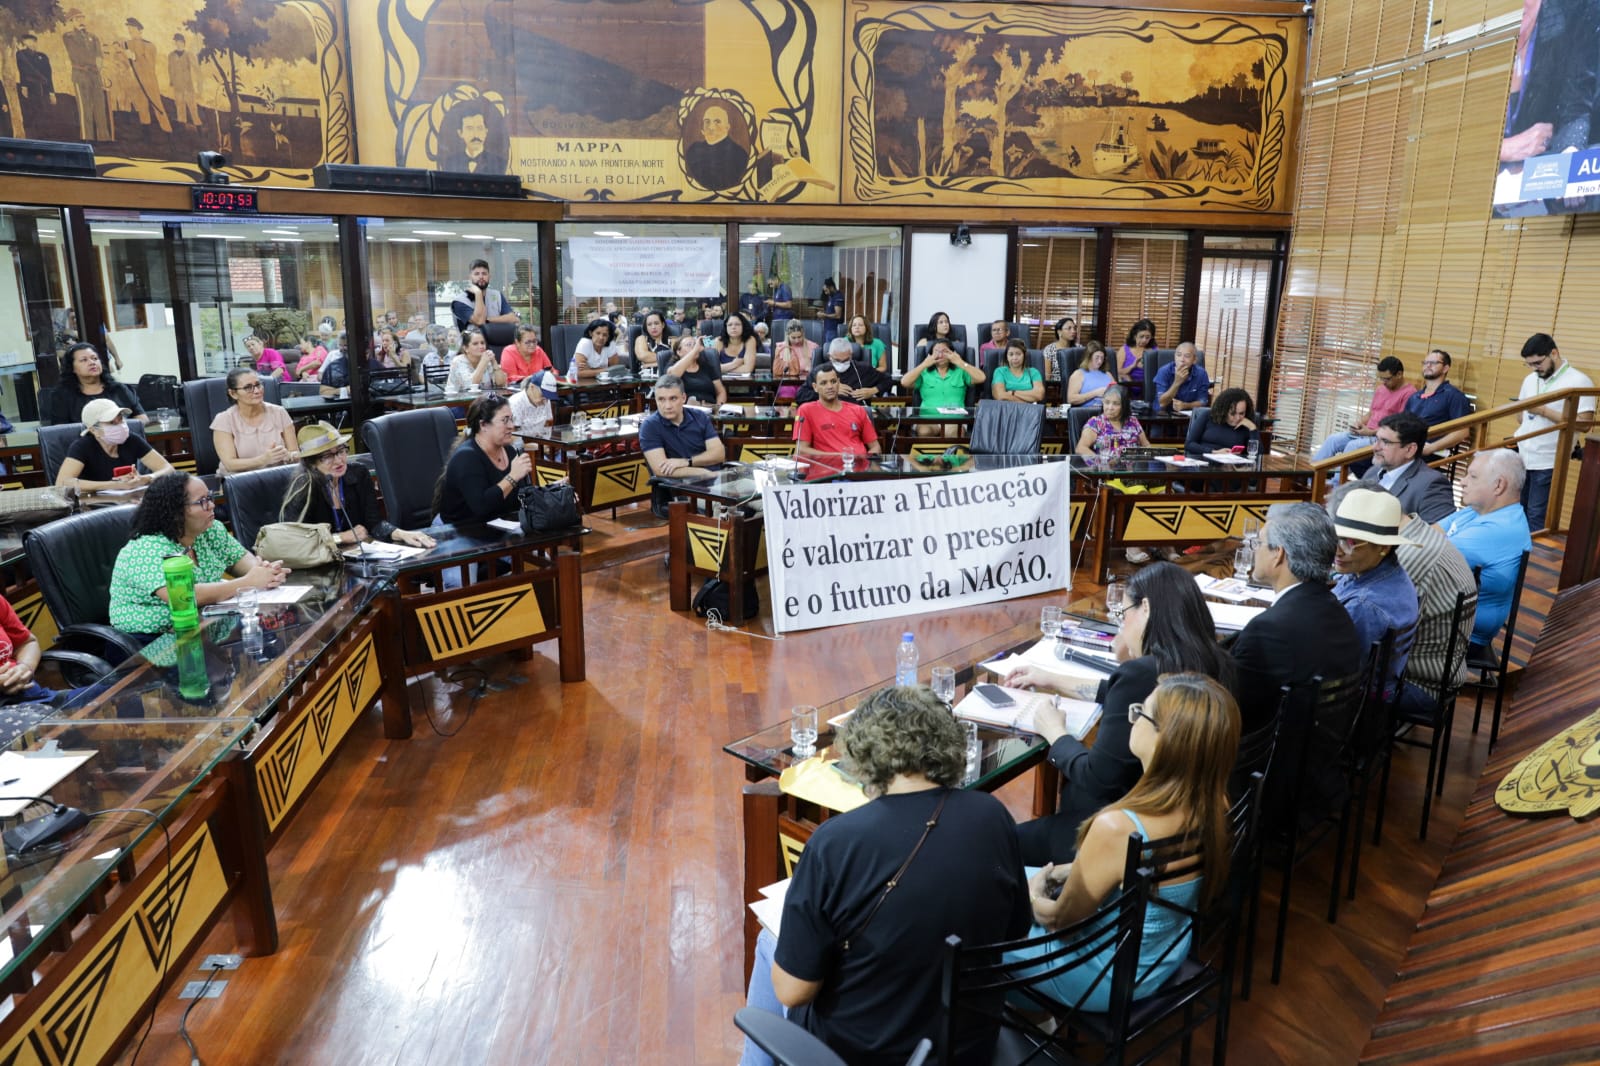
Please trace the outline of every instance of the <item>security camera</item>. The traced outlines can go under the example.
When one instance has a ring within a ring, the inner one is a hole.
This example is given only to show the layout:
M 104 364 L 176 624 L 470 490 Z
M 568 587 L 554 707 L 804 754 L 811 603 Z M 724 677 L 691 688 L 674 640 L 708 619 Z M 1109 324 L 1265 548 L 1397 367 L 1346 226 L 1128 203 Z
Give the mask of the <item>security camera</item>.
M 949 238 L 952 245 L 961 247 L 970 246 L 972 242 L 971 232 L 969 227 L 964 224 L 960 224 L 951 232 Z
M 1303 15 L 1309 16 L 1313 15 L 1315 6 L 1312 0 L 1306 0 L 1302 8 Z
M 220 152 L 214 151 L 199 151 L 197 155 L 197 160 L 201 173 L 201 182 L 205 184 L 227 184 L 231 181 L 228 175 L 220 173 L 221 169 L 228 166 L 228 161 L 226 156 Z

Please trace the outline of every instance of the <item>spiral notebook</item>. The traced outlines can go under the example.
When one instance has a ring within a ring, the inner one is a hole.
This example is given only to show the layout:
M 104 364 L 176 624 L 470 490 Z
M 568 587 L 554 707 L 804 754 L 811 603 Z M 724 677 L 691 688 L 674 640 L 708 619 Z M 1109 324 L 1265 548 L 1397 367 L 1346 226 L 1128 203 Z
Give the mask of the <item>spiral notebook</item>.
M 1025 733 L 1037 733 L 1034 718 L 1037 710 L 1047 707 L 1053 702 L 1063 713 L 1066 731 L 1080 741 L 1099 721 L 1101 709 L 1097 703 L 1057 697 L 1049 694 L 1001 687 L 1015 702 L 1013 706 L 996 708 L 973 691 L 954 707 L 956 717 L 1000 728 L 1011 729 Z

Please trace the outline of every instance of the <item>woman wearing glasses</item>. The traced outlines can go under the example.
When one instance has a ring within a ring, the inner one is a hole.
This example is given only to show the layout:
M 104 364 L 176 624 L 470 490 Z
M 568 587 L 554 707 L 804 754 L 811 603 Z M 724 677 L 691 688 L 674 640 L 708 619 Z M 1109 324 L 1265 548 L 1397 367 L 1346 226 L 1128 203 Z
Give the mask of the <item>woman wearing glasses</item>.
M 364 470 L 350 468 L 348 461 L 349 450 L 338 430 L 323 420 L 300 429 L 297 437 L 302 466 L 290 483 L 277 520 L 283 522 L 327 523 L 341 545 L 356 545 L 366 541 L 382 540 L 426 548 L 435 546 L 432 538 L 420 532 L 398 529 L 383 516 L 371 480 Z
M 299 457 L 292 418 L 283 407 L 265 402 L 263 382 L 255 370 L 242 366 L 227 374 L 227 392 L 233 404 L 211 421 L 214 448 L 219 458 L 219 472 L 224 474 L 238 473 L 291 462 Z
M 247 550 L 215 519 L 213 502 L 205 483 L 195 476 L 157 477 L 149 486 L 131 520 L 128 543 L 118 553 L 111 580 L 109 620 L 114 627 L 129 634 L 156 634 L 172 629 L 162 564 L 168 556 L 186 554 L 195 565 L 195 600 L 199 608 L 229 599 L 245 587 L 268 588 L 281 584 L 290 571 L 279 562 L 261 560 Z
M 1004 684 L 1055 692 L 1073 699 L 1095 701 L 1103 707 L 1099 731 L 1092 749 L 1066 732 L 1060 711 L 1035 712 L 1036 731 L 1051 745 L 1047 758 L 1063 775 L 1057 813 L 1027 822 L 1018 827 L 1025 862 L 1031 866 L 1070 861 L 1075 853 L 1080 826 L 1102 808 L 1122 797 L 1138 779 L 1142 768 L 1130 745 L 1129 705 L 1146 700 L 1161 674 L 1185 672 L 1205 674 L 1232 690 L 1236 670 L 1230 655 L 1215 642 L 1213 622 L 1193 578 L 1179 566 L 1160 561 L 1137 572 L 1129 583 L 1125 613 L 1113 647 L 1119 665 L 1104 681 L 1070 680 L 1030 667 L 1013 672 Z
M 513 514 L 517 510 L 519 490 L 530 484 L 532 461 L 516 434 L 516 424 L 508 399 L 495 393 L 475 399 L 466 412 L 467 436 L 453 451 L 435 489 L 434 510 L 438 520 L 448 524 L 480 522 Z

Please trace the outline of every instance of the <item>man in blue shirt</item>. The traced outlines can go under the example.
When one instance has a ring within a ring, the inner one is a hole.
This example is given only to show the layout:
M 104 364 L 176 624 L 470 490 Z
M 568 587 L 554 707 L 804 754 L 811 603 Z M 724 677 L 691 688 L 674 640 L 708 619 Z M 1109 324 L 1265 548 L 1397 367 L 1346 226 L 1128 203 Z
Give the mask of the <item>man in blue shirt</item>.
M 766 300 L 767 316 L 769 322 L 793 318 L 793 300 L 791 288 L 783 281 L 774 269 L 769 278 L 769 295 Z
M 1399 499 L 1386 490 L 1358 482 L 1343 489 L 1334 518 L 1336 541 L 1334 595 L 1348 612 L 1363 646 L 1369 648 L 1393 629 L 1396 638 L 1383 682 L 1384 696 L 1392 697 L 1404 672 L 1415 637 L 1420 608 L 1416 587 L 1394 553 L 1397 546 L 1411 543 L 1399 533 L 1407 518 Z
M 1184 341 L 1174 351 L 1174 361 L 1157 371 L 1154 382 L 1158 409 L 1164 412 L 1182 412 L 1211 404 L 1212 385 L 1205 369 L 1197 364 L 1197 348 L 1192 342 Z
M 824 348 L 833 339 L 839 335 L 844 313 L 844 298 L 831 277 L 824 280 L 822 289 L 823 305 L 821 316 L 823 323 L 823 343 Z
M 1499 449 L 1479 453 L 1472 461 L 1462 484 L 1462 508 L 1441 522 L 1441 526 L 1471 567 L 1481 568 L 1478 599 L 1471 643 L 1474 650 L 1486 648 L 1505 623 L 1511 604 L 1522 553 L 1532 549 L 1526 516 L 1520 501 L 1526 471 L 1520 456 L 1511 450 Z
M 681 378 L 668 374 L 658 379 L 653 392 L 658 411 L 642 420 L 639 433 L 640 447 L 652 473 L 657 476 L 683 476 L 691 468 L 716 466 L 725 460 L 725 450 L 709 415 L 700 409 L 686 406 L 686 395 Z
M 1429 352 L 1422 361 L 1423 388 L 1412 395 L 1406 404 L 1405 410 L 1423 419 L 1430 429 L 1446 422 L 1466 416 L 1472 412 L 1472 405 L 1464 393 L 1448 381 L 1451 358 L 1448 352 L 1436 349 Z M 1422 458 L 1447 452 L 1457 444 L 1467 438 L 1470 431 L 1464 428 L 1441 434 L 1431 434 L 1419 453 Z

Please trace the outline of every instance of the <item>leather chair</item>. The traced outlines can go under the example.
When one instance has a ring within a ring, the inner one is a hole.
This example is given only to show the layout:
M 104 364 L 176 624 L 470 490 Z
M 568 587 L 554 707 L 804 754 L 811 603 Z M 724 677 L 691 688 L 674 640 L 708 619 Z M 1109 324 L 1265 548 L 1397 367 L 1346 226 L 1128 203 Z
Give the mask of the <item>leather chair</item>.
M 549 346 L 546 350 L 554 367 L 560 375 L 565 376 L 567 372 L 578 341 L 582 338 L 585 325 L 567 323 L 552 326 L 549 330 Z
M 1021 337 L 1031 348 L 1032 344 L 1031 328 L 1021 322 L 1007 322 L 1009 337 Z M 979 338 L 978 342 L 979 348 L 990 341 L 990 332 L 993 321 L 979 323 L 975 328 L 975 335 Z
M 1069 407 L 1068 413 L 1068 423 L 1069 441 L 1066 448 L 1067 452 L 1075 452 L 1084 429 L 1089 419 L 1101 412 L 1099 404 L 1091 405 Z
M 992 380 L 997 369 L 1001 366 L 1005 351 L 991 352 L 984 357 L 982 367 L 987 379 L 983 390 L 988 391 L 988 382 Z M 1045 375 L 1045 367 L 1042 352 L 1035 349 L 1029 349 L 1027 353 L 1027 365 L 1039 371 L 1042 379 Z
M 47 484 L 54 484 L 63 462 L 72 444 L 82 433 L 82 424 L 75 424 L 40 427 L 38 434 L 42 461 Z M 126 421 L 132 437 L 145 438 L 145 426 L 136 419 L 130 418 Z
M 432 523 L 434 488 L 457 441 L 455 419 L 446 409 L 430 408 L 390 414 L 368 421 L 363 428 L 365 442 L 372 455 L 389 520 L 402 529 L 423 529 Z
M 961 345 L 961 350 L 965 351 L 967 343 L 967 326 L 951 322 L 951 338 Z M 920 344 L 928 334 L 926 321 L 915 326 L 914 337 L 914 344 Z
M 177 407 L 176 396 L 179 385 L 179 378 L 174 375 L 142 374 L 137 382 L 136 391 L 140 403 L 146 411 L 152 413 L 161 408 L 173 408 Z
M 1155 376 L 1162 368 L 1175 362 L 1175 349 L 1155 349 L 1145 351 L 1143 358 L 1143 392 L 1142 399 L 1153 407 L 1157 396 L 1155 389 Z M 1205 364 L 1205 352 L 1197 349 L 1196 365 L 1203 368 Z
M 1057 375 L 1063 386 L 1063 391 L 1071 375 L 1077 368 L 1083 357 L 1085 349 L 1082 345 L 1057 350 L 1053 355 L 1057 365 Z
M 291 481 L 300 468 L 299 464 L 288 464 L 232 475 L 227 479 L 226 490 L 234 536 L 245 547 L 252 550 L 260 527 L 280 520 L 280 510 Z M 287 520 L 296 520 L 296 516 L 290 515 Z
M 59 386 L 43 386 L 38 389 L 36 396 L 36 404 L 41 426 L 53 425 L 52 413 L 54 406 L 54 398 L 58 390 Z
M 127 505 L 93 510 L 63 518 L 28 531 L 24 537 L 24 548 L 45 604 L 58 626 L 57 648 L 85 652 L 111 663 L 122 662 L 140 651 L 138 642 L 109 625 L 109 593 L 115 561 L 122 546 L 127 543 L 135 506 Z
M 182 383 L 187 423 L 190 428 L 191 445 L 195 460 L 195 474 L 202 476 L 216 474 L 220 460 L 215 448 L 210 426 L 213 419 L 231 405 L 232 401 L 228 394 L 226 376 L 217 376 Z M 282 404 L 281 382 L 269 377 L 262 377 L 265 403 Z
M 978 403 L 968 449 L 971 454 L 1008 455 L 1036 455 L 1040 452 L 1045 416 L 1045 406 L 1035 403 L 1021 403 L 986 399 Z

